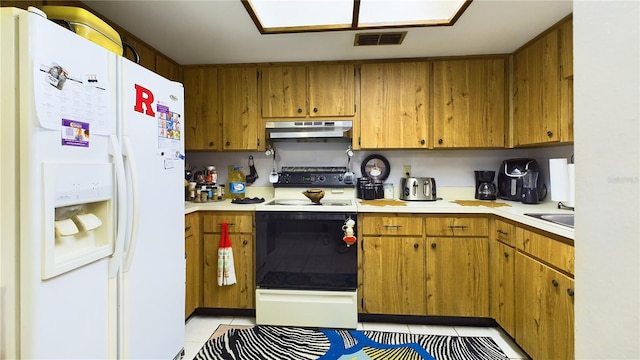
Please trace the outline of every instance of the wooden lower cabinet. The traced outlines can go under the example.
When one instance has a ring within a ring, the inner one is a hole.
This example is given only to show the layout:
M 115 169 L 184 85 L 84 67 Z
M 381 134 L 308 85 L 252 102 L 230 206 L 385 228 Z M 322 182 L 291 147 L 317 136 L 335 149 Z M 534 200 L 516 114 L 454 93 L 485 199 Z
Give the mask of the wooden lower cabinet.
M 494 319 L 511 337 L 515 338 L 515 260 L 516 226 L 512 223 L 495 218 L 492 229 L 492 236 L 489 249 L 490 257 L 490 317 Z
M 425 291 L 424 287 L 425 277 L 424 249 L 425 239 L 418 237 L 372 237 L 366 236 L 362 238 L 363 252 L 363 307 L 366 313 L 379 314 L 408 315 L 425 315 Z
M 489 317 L 489 257 L 487 232 L 488 220 L 485 216 L 438 216 L 410 214 L 364 214 L 359 216 L 361 233 L 361 250 L 362 312 L 377 314 Z
M 515 338 L 515 249 L 512 247 L 497 241 L 492 241 L 490 249 L 490 256 L 491 260 L 490 269 L 491 276 L 490 281 L 491 292 L 490 299 L 490 315 L 510 336 Z
M 488 231 L 488 218 L 483 215 L 459 215 L 430 215 L 426 217 L 426 234 L 427 238 L 426 261 L 427 273 L 426 280 L 427 302 L 427 315 L 443 316 L 489 317 L 489 264 Z
M 471 237 L 433 238 L 429 237 L 427 241 L 426 259 L 427 273 L 426 279 L 427 301 L 427 315 L 452 316 L 489 317 L 489 294 L 488 238 Z
M 199 226 L 200 218 L 198 213 L 185 214 L 185 250 L 186 270 L 185 293 L 185 318 L 189 317 L 196 309 L 202 306 L 203 269 L 203 252 L 202 239 Z
M 375 314 L 412 315 L 426 315 L 425 300 L 425 258 L 424 217 L 416 214 L 359 214 L 360 244 L 360 270 L 359 277 L 361 284 L 361 312 Z
M 574 347 L 574 280 L 546 265 L 518 251 L 516 255 L 516 305 L 515 338 L 517 343 L 534 359 L 553 359 L 562 360 L 575 358 Z
M 203 215 L 204 272 L 203 306 L 209 308 L 244 309 L 255 309 L 255 304 L 254 300 L 255 294 L 254 247 L 254 222 L 253 213 L 249 212 L 208 212 Z M 218 258 L 218 251 L 221 234 L 221 225 L 225 221 L 228 225 L 229 233 L 234 261 L 234 267 L 237 281 L 234 285 L 219 286 L 217 282 Z

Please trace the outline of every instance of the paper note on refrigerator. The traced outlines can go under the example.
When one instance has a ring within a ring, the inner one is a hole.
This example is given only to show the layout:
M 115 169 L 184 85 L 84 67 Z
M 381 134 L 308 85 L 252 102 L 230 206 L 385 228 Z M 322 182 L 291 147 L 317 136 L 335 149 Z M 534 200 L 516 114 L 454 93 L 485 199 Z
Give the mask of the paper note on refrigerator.
M 61 119 L 73 119 L 91 125 L 92 134 L 109 134 L 111 130 L 110 125 L 113 104 L 110 101 L 110 95 L 106 66 L 100 66 L 100 62 L 87 64 L 76 61 L 72 62 L 59 60 L 61 62 L 42 59 L 36 59 L 34 62 L 33 79 L 35 107 L 37 118 L 42 127 L 53 130 L 61 130 Z

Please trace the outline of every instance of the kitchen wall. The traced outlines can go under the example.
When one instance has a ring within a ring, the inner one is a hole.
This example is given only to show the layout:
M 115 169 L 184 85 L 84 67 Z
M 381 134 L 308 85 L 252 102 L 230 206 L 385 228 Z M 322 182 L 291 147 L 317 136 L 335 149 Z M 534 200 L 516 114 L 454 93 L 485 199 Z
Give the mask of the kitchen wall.
M 439 187 L 474 187 L 474 170 L 498 170 L 502 161 L 509 158 L 530 157 L 537 159 L 546 177 L 545 183 L 549 184 L 548 158 L 571 158 L 573 151 L 573 145 L 565 146 L 523 149 L 472 150 L 413 150 L 354 151 L 350 166 L 357 176 L 361 176 L 360 166 L 364 158 L 371 154 L 381 154 L 390 161 L 391 171 L 387 181 L 399 186 L 403 165 L 411 165 L 413 176 L 426 176 L 435 178 Z M 347 166 L 348 158 L 346 154 L 347 143 L 339 142 L 320 143 L 314 142 L 299 143 L 294 141 L 276 142 L 276 158 L 278 171 L 284 166 Z M 244 174 L 249 174 L 248 156 L 253 154 L 256 170 L 260 176 L 252 186 L 269 186 L 268 177 L 273 165 L 272 158 L 261 152 L 187 152 L 186 162 L 195 170 L 206 165 L 215 165 L 220 182 L 226 182 L 228 165 L 243 166 Z

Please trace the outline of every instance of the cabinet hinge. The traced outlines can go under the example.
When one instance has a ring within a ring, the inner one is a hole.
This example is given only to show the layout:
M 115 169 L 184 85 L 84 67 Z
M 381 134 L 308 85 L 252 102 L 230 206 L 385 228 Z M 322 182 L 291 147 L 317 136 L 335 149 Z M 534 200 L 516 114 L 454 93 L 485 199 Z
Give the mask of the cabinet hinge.
M 358 112 L 357 111 L 357 106 L 358 105 L 354 104 L 354 113 Z
M 358 145 L 361 145 L 361 139 L 362 138 L 358 137 Z

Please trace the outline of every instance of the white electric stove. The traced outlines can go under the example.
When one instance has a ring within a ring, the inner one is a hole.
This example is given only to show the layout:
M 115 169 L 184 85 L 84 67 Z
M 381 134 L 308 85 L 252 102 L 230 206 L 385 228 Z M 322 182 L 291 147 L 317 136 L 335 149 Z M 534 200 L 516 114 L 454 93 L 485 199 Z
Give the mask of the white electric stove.
M 262 325 L 298 326 L 356 329 L 357 325 L 357 243 L 346 243 L 344 225 L 350 220 L 356 221 L 355 190 L 348 175 L 345 180 L 346 167 L 330 167 L 297 168 L 283 167 L 278 182 L 274 186 L 274 199 L 256 206 L 256 323 Z M 302 193 L 310 189 L 322 189 L 326 194 L 316 205 Z

